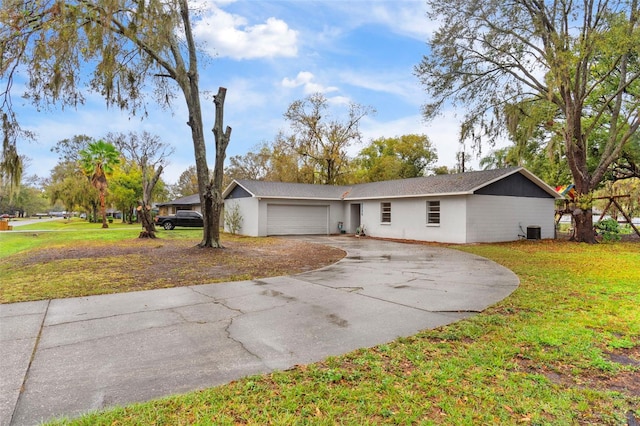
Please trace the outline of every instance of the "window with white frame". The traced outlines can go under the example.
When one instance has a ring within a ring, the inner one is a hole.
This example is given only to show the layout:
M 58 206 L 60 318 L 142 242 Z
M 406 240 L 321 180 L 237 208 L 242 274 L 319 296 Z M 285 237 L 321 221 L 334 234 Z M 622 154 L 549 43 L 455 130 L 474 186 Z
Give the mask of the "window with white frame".
M 380 204 L 381 208 L 381 222 L 384 223 L 391 223 L 391 203 L 389 202 L 383 202 Z
M 427 225 L 440 225 L 440 201 L 427 201 Z

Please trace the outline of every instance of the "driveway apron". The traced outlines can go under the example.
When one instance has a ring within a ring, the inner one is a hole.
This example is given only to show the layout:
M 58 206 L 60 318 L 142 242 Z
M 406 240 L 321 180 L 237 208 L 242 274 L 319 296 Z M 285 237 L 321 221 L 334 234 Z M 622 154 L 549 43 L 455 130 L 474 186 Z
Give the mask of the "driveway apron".
M 512 272 L 486 259 L 466 253 L 434 246 L 407 244 L 346 236 L 304 237 L 307 241 L 339 247 L 348 252 L 344 259 L 328 267 L 297 275 L 236 282 L 108 295 L 0 305 L 0 425 L 30 425 L 60 417 L 73 417 L 91 411 L 219 385 L 250 375 L 285 369 L 382 343 L 454 322 L 474 314 L 503 299 L 518 287 L 518 279 Z

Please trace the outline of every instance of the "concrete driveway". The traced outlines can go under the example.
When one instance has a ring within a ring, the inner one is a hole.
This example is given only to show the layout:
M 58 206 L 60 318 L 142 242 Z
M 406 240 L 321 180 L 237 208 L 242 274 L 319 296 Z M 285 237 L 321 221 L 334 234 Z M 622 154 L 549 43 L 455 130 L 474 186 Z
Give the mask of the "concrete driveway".
M 518 287 L 518 279 L 512 272 L 484 258 L 443 248 L 341 236 L 306 238 L 315 242 L 340 247 L 347 252 L 346 258 L 326 268 L 298 275 L 248 281 L 99 296 L 0 305 L 0 425 L 30 425 L 61 416 L 72 417 L 90 411 L 218 385 L 246 376 L 313 362 L 360 348 L 373 346 L 468 317 L 503 299 Z

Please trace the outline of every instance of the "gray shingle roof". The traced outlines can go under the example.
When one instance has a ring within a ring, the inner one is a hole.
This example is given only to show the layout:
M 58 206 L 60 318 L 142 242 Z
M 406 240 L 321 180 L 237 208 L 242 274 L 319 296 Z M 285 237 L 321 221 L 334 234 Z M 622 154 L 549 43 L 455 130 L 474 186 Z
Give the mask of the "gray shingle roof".
M 182 197 L 178 199 L 167 202 L 162 203 L 158 203 L 157 206 L 174 205 L 191 205 L 200 204 L 200 198 L 199 194 L 196 194 L 188 196 Z
M 445 195 L 470 194 L 484 187 L 516 173 L 520 173 L 536 184 L 547 193 L 557 198 L 562 198 L 550 186 L 522 167 L 512 167 L 503 169 L 476 171 L 457 174 L 439 175 L 398 180 L 359 184 L 348 186 L 337 186 L 245 180 L 235 180 L 223 193 L 224 198 L 238 185 L 255 197 L 301 199 L 344 200 L 350 200 L 371 199 Z
M 235 182 L 254 196 L 268 198 L 289 198 L 334 200 L 353 199 L 406 197 L 415 196 L 471 193 L 480 188 L 524 169 L 520 167 L 511 167 L 511 168 L 470 172 L 458 174 L 440 175 L 361 184 L 349 186 L 336 186 L 244 180 L 236 180 Z M 225 196 L 229 191 L 230 187 L 225 192 Z M 527 176 L 532 176 L 528 171 Z
M 370 183 L 355 185 L 347 198 L 352 199 L 405 197 L 427 195 L 459 194 L 470 193 L 479 188 L 519 171 L 519 167 L 512 168 L 469 172 L 457 174 L 439 175 Z

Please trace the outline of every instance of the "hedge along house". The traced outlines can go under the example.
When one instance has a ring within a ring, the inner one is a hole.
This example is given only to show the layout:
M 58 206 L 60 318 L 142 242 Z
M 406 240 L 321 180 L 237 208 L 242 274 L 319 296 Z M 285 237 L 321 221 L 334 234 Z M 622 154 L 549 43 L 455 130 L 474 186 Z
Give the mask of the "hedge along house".
M 249 236 L 331 234 L 342 232 L 355 233 L 357 228 L 364 227 L 367 235 L 375 237 L 454 243 L 492 242 L 516 240 L 520 238 L 553 238 L 555 234 L 555 200 L 562 198 L 554 189 L 522 167 L 443 175 L 343 186 L 334 186 L 243 180 L 234 180 L 224 192 L 225 211 L 236 204 L 243 219 L 240 234 Z

